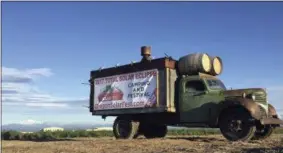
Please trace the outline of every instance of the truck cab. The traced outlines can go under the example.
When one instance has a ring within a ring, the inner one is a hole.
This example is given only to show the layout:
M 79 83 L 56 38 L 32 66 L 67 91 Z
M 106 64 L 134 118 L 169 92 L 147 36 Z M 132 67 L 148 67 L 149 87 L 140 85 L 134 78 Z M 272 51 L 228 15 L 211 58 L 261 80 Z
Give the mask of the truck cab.
M 180 123 L 184 123 L 185 126 L 190 127 L 203 127 L 220 128 L 221 131 L 224 137 L 232 141 L 238 140 L 263 139 L 269 137 L 273 131 L 273 129 L 283 123 L 279 118 L 273 106 L 267 102 L 267 94 L 265 90 L 261 88 L 252 88 L 231 90 L 227 90 L 223 82 L 216 77 L 200 73 L 199 75 L 187 76 L 182 77 L 179 82 L 179 101 L 178 99 L 179 117 Z
M 222 81 L 213 76 L 202 74 L 197 75 L 184 77 L 180 80 L 179 87 L 179 102 L 180 122 L 192 123 L 197 124 L 197 123 L 202 124 L 209 124 L 212 119 L 216 117 L 216 114 L 213 112 L 218 112 L 217 104 L 224 100 L 223 93 L 226 89 L 226 88 Z

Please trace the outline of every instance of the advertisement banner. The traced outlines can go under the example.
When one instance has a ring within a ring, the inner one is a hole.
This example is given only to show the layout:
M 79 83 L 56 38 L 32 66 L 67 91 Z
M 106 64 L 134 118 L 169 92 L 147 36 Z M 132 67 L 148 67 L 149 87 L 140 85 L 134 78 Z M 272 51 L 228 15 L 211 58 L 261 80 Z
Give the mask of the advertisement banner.
M 156 106 L 157 100 L 157 82 L 158 70 L 154 69 L 154 70 L 139 71 L 139 72 L 123 74 L 119 75 L 112 76 L 110 77 L 98 78 L 94 80 L 95 95 L 94 104 L 94 110 L 118 109 L 133 108 L 137 108 L 152 107 Z

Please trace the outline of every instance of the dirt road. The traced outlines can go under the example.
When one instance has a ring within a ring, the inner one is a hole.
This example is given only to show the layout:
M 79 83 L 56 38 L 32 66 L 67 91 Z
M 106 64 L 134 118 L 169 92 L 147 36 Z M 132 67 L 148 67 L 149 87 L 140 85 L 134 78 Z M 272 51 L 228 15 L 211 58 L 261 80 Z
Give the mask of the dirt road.
M 264 153 L 268 152 L 273 153 L 283 153 L 283 135 L 277 134 L 265 141 L 251 141 L 250 143 L 236 142 L 229 142 L 220 135 L 202 136 L 168 137 L 164 139 L 153 139 L 149 140 L 141 137 L 141 138 L 134 140 L 114 140 L 114 138 L 83 138 L 66 140 L 62 141 L 42 142 L 20 141 L 2 141 L 2 148 L 4 153 L 125 153 L 185 153 L 194 152 L 198 153 L 202 152 L 207 153 L 234 153 L 239 152 L 260 153 L 260 152 Z

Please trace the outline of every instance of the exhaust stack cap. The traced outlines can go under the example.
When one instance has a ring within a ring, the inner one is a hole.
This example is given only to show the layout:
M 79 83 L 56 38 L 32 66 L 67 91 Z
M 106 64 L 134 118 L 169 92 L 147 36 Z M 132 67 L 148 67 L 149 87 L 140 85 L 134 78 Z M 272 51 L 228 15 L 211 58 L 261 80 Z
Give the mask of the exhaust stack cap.
M 142 46 L 141 49 L 141 56 L 144 56 L 142 57 L 147 56 L 151 56 L 151 46 Z

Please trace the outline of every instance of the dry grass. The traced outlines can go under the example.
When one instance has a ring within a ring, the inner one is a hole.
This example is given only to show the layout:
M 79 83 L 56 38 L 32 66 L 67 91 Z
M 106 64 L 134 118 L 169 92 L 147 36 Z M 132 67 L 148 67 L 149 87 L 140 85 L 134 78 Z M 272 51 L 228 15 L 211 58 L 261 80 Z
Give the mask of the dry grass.
M 263 153 L 267 152 L 274 153 L 283 153 L 283 135 L 278 134 L 274 134 L 272 137 L 264 141 L 251 141 L 250 143 L 238 142 L 229 142 L 220 135 L 202 136 L 168 137 L 164 139 L 147 139 L 141 138 L 133 140 L 116 140 L 112 138 L 84 138 L 72 139 L 68 141 L 57 141 L 43 142 L 21 141 L 3 141 L 3 152 L 6 153 L 75 153 L 121 153 L 125 152 L 132 153 L 180 153 L 197 152 L 212 153 L 247 152 L 251 153 L 253 152 L 258 153 L 262 152 Z

